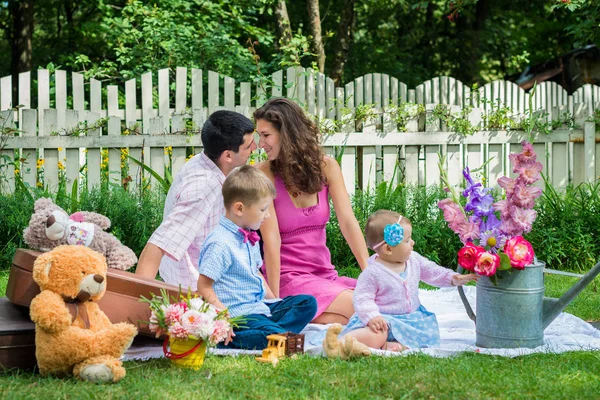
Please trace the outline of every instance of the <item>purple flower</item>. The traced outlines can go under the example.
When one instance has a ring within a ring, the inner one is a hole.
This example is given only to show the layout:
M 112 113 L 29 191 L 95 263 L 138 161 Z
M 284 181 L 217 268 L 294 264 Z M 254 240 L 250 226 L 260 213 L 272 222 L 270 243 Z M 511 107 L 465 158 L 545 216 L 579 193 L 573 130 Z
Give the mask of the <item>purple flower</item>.
M 463 192 L 463 196 L 468 198 L 468 201 L 465 207 L 466 212 L 472 211 L 474 215 L 481 218 L 488 215 L 493 212 L 492 206 L 494 202 L 494 200 L 491 194 L 489 194 L 490 188 L 483 188 L 481 183 L 475 183 L 470 174 L 470 170 L 467 166 L 463 171 L 463 175 L 468 183 L 469 184 Z

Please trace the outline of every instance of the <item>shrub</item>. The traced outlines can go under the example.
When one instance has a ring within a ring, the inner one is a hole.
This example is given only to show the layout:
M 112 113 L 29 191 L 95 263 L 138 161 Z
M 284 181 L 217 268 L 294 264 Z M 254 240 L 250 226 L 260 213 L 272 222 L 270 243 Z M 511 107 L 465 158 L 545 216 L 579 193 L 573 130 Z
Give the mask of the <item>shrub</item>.
M 147 191 L 145 195 L 140 197 L 118 187 L 104 191 L 95 188 L 90 191 L 83 191 L 77 201 L 65 195 L 54 195 L 42 190 L 35 190 L 32 194 L 19 189 L 15 194 L 0 195 L 0 211 L 4 219 L 0 227 L 0 270 L 9 269 L 16 249 L 20 247 L 27 247 L 23 240 L 23 231 L 27 225 L 32 214 L 35 199 L 42 197 L 50 197 L 69 214 L 79 210 L 97 212 L 107 216 L 111 221 L 111 229 L 108 230 L 139 256 L 151 234 L 161 222 L 164 202 L 164 195 Z

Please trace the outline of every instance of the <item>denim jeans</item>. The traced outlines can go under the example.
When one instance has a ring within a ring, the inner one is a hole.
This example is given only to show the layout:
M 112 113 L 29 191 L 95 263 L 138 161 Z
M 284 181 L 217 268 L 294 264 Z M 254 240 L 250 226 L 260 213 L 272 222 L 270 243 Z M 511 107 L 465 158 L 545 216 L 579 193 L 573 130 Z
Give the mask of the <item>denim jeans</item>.
M 289 296 L 280 301 L 267 304 L 270 309 L 271 317 L 259 314 L 254 314 L 246 315 L 247 321 L 242 328 L 234 329 L 235 335 L 229 345 L 223 348 L 259 349 L 263 349 L 268 346 L 266 337 L 271 334 L 282 333 L 290 331 L 294 333 L 300 333 L 304 328 L 315 316 L 317 309 L 317 303 L 314 297 L 309 295 L 298 295 L 294 296 Z

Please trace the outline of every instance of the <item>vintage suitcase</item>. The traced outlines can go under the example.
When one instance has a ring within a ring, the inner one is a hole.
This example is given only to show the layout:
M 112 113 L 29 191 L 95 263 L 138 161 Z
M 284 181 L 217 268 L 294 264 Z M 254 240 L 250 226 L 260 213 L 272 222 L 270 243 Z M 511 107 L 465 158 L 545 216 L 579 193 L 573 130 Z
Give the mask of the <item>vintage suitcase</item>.
M 29 317 L 29 312 L 28 308 L 19 306 L 13 304 L 5 297 L 0 297 L 0 369 L 12 368 L 31 369 L 36 366 L 35 349 L 35 328 Z
M 103 297 L 98 302 L 99 306 L 113 323 L 120 322 L 128 322 L 137 326 L 141 335 L 154 336 L 143 322 L 149 320 L 150 314 L 148 304 L 139 301 L 142 295 L 149 299 L 152 293 L 160 295 L 160 288 L 167 289 L 170 295 L 177 297 L 180 288 L 156 280 L 143 278 L 130 272 L 109 269 L 107 275 L 107 290 Z M 6 295 L 11 302 L 19 306 L 29 307 L 31 301 L 39 292 L 39 288 L 32 278 L 32 271 L 34 262 L 40 252 L 24 249 L 17 249 L 12 264 L 6 291 Z

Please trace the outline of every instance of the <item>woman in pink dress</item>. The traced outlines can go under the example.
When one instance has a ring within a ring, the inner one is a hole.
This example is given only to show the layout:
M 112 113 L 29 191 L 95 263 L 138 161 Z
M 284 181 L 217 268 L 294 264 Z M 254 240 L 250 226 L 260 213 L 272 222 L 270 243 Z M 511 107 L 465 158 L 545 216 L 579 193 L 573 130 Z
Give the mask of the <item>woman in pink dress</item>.
M 367 267 L 368 251 L 359 225 L 354 215 L 340 168 L 334 158 L 324 155 L 320 146 L 320 132 L 313 122 L 296 103 L 284 98 L 275 98 L 270 100 L 253 114 L 260 139 L 259 146 L 265 150 L 268 160 L 258 166 L 275 184 L 277 196 L 270 208 L 271 217 L 265 220 L 261 228 L 267 282 L 274 294 L 281 297 L 299 294 L 311 294 L 317 299 L 318 310 L 313 323 L 347 323 L 354 312 L 352 301 L 352 293 L 357 280 L 346 277 L 340 277 L 332 264 L 329 250 L 326 246 L 326 235 L 325 228 L 330 216 L 329 198 L 331 198 L 342 232 L 361 269 Z

